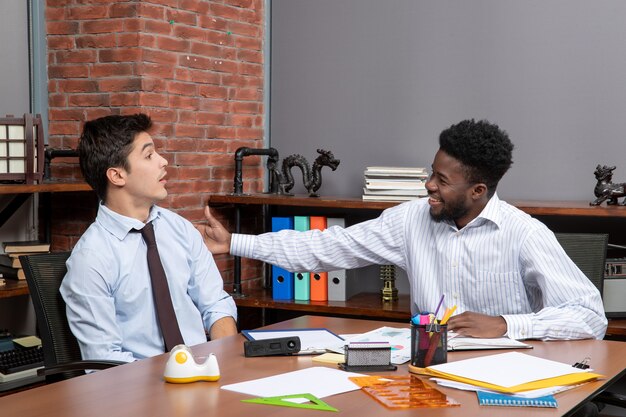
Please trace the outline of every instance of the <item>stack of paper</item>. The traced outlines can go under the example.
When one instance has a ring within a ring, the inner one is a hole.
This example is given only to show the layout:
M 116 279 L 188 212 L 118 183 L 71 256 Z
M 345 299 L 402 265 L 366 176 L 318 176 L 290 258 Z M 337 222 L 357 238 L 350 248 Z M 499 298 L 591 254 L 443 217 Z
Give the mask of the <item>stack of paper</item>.
M 426 168 L 416 167 L 395 167 L 373 166 L 366 169 L 364 173 L 365 183 L 363 195 L 363 200 L 372 200 L 403 201 L 422 197 L 427 195 L 425 184 L 428 175 Z
M 472 385 L 479 389 L 487 389 L 492 391 L 511 394 L 546 388 L 575 385 L 600 378 L 602 375 L 597 374 L 565 364 L 517 352 L 511 352 L 480 357 L 437 365 L 426 368 L 408 367 L 411 372 L 420 373 L 444 379 Z

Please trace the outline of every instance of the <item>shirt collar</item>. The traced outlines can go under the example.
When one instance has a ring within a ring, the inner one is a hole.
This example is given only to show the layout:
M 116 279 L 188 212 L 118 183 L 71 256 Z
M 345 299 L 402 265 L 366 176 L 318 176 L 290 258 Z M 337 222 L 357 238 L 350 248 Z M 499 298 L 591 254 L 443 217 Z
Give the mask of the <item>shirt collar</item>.
M 485 221 L 489 221 L 495 224 L 499 228 L 501 225 L 502 218 L 502 214 L 500 210 L 500 200 L 496 192 L 490 199 L 481 212 L 470 224 L 474 222 L 478 219 L 484 219 Z
M 136 219 L 122 215 L 110 209 L 103 204 L 100 204 L 97 216 L 96 221 L 101 224 L 103 228 L 120 240 L 123 240 L 132 229 L 139 230 L 144 227 L 144 223 Z M 161 216 L 161 208 L 153 204 L 148 219 L 148 223 Z

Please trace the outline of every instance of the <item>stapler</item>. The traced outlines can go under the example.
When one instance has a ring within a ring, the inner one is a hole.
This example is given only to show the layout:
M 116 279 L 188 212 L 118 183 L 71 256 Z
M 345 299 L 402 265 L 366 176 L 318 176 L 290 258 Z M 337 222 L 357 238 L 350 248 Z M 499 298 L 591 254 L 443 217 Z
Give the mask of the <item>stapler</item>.
M 220 373 L 217 358 L 212 353 L 205 359 L 203 363 L 197 363 L 189 347 L 185 345 L 177 345 L 170 351 L 170 355 L 165 367 L 164 378 L 166 382 L 175 383 L 188 383 L 198 381 L 217 381 L 220 377 Z

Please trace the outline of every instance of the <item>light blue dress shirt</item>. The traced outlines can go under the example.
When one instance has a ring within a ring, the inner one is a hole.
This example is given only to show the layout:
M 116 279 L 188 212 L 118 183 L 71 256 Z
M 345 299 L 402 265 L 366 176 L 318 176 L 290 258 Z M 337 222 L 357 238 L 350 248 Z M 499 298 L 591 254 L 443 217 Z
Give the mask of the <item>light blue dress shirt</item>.
M 140 233 L 131 232 L 144 226 L 141 221 L 115 213 L 104 205 L 100 205 L 96 220 L 80 238 L 67 262 L 68 271 L 62 283 L 60 291 L 67 305 L 67 314 L 71 329 L 78 340 L 83 358 L 128 361 L 150 357 L 164 352 L 164 342 L 157 322 L 147 262 L 147 247 Z M 207 249 L 199 232 L 189 221 L 166 209 L 154 205 L 148 220 L 153 222 L 158 249 L 167 278 L 177 319 L 185 344 L 192 345 L 206 342 L 206 332 L 218 320 L 229 315 L 236 320 L 236 307 L 232 298 L 223 289 L 223 281 L 212 257 Z
M 232 234 L 231 254 L 261 260 L 292 271 L 326 271 L 361 267 L 372 264 L 394 264 L 405 270 L 409 279 L 413 313 L 421 311 L 435 311 L 442 294 L 446 294 L 441 311 L 457 304 L 456 314 L 466 311 L 502 316 L 507 323 L 507 335 L 512 338 L 562 339 L 603 338 L 607 325 L 600 293 L 561 248 L 554 235 L 545 225 L 494 195 L 480 214 L 460 231 L 453 222 L 437 222 L 432 219 L 426 198 L 405 203 L 386 210 L 378 218 L 343 229 L 337 226 L 321 231 L 298 232 L 288 230 L 256 236 Z

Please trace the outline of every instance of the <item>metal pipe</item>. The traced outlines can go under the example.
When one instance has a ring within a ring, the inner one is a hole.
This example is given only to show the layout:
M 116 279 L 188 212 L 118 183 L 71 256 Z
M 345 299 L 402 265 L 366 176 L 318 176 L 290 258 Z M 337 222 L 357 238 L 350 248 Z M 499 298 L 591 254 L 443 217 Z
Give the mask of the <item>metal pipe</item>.
M 245 147 L 239 147 L 235 153 L 235 166 L 234 189 L 234 195 L 243 195 L 243 182 L 242 171 L 243 167 L 242 163 L 244 157 L 252 155 L 259 155 L 268 156 L 268 161 L 267 163 L 269 169 L 270 165 L 276 166 L 274 165 L 278 162 L 279 156 L 278 151 L 274 148 L 261 148 L 261 149 Z M 272 190 L 274 181 L 271 170 L 270 168 L 270 191 Z

